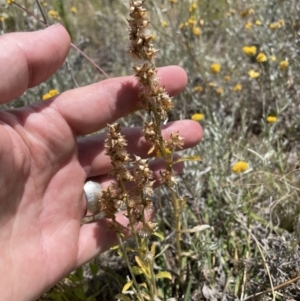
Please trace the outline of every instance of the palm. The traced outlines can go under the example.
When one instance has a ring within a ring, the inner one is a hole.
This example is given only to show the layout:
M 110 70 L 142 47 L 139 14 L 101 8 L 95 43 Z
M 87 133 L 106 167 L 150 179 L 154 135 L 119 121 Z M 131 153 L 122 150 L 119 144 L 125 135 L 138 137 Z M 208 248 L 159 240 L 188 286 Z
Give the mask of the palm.
M 14 273 L 18 269 L 20 278 L 11 280 L 24 284 L 23 291 L 27 287 L 28 275 L 28 268 L 34 270 L 31 281 L 40 283 L 46 288 L 49 282 L 54 283 L 58 278 L 74 268 L 77 264 L 78 251 L 80 247 L 78 243 L 80 228 L 80 223 L 84 210 L 83 193 L 82 189 L 86 176 L 84 171 L 78 160 L 76 137 L 70 128 L 59 114 L 55 111 L 37 115 L 32 109 L 28 112 L 22 110 L 12 115 L 4 113 L 2 115 L 2 146 L 5 156 L 1 157 L 0 165 L 5 169 L 4 182 L 7 189 L 1 193 L 1 201 L 2 212 L 0 218 L 1 236 L 10 233 L 9 239 L 11 243 L 9 260 L 5 262 L 8 271 Z M 16 168 L 8 168 L 12 165 Z
M 103 187 L 109 183 L 110 160 L 105 155 L 103 148 L 104 135 L 84 136 L 102 128 L 135 109 L 137 102 L 137 86 L 133 76 L 108 80 L 61 94 L 54 99 L 17 110 L 0 111 L 0 135 L 1 139 L 0 152 L 0 258 L 0 275 L 5 277 L 0 280 L 0 292 L 2 300 L 32 300 L 54 284 L 66 274 L 116 243 L 116 237 L 108 228 L 109 221 L 104 219 L 90 224 L 80 225 L 87 209 L 82 187 L 87 178 L 96 177 Z M 62 26 L 55 26 L 35 33 L 6 35 L 0 38 L 2 53 L 6 53 L 6 46 L 11 54 L 9 59 L 3 57 L 1 64 L 7 68 L 0 68 L 0 102 L 5 103 L 20 95 L 29 87 L 37 85 L 52 75 L 63 62 L 69 50 L 69 38 Z M 200 140 L 202 133 L 198 124 L 191 121 L 183 121 L 167 126 L 163 134 L 167 136 L 172 132 L 179 131 L 185 138 L 185 148 L 194 145 Z M 185 87 L 186 76 L 182 69 L 174 67 L 160 69 L 160 76 L 169 93 L 176 94 Z M 132 128 L 124 131 L 130 144 L 129 151 L 145 157 L 150 146 L 141 142 L 141 130 Z M 126 218 L 121 214 L 116 218 L 126 226 Z M 152 165 L 154 171 L 162 168 L 159 162 Z M 183 166 L 177 166 L 179 172 Z M 36 48 L 36 43 L 42 46 Z

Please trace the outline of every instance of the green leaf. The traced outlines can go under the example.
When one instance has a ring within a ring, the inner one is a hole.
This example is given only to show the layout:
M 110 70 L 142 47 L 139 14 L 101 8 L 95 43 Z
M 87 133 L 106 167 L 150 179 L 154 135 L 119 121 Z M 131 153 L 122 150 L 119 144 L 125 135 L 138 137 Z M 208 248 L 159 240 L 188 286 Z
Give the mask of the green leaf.
M 84 268 L 80 267 L 75 271 L 75 273 L 79 280 L 80 282 L 83 278 L 83 269 Z
M 154 259 L 156 251 L 156 247 L 158 243 L 157 242 L 153 242 L 151 246 L 151 250 L 150 250 L 153 257 Z
M 82 288 L 80 287 L 76 287 L 74 290 L 74 292 L 75 296 L 79 298 L 81 300 L 85 300 L 86 298 L 86 296 Z
M 119 294 L 115 295 L 115 298 L 123 301 L 131 301 L 131 299 L 125 295 L 123 294 Z
M 140 283 L 139 286 L 140 288 L 144 287 L 143 288 L 147 289 L 147 285 L 144 281 L 143 283 Z
M 162 271 L 157 274 L 155 276 L 156 279 L 165 278 L 172 280 L 172 276 L 170 272 L 164 271 Z
M 124 293 L 132 286 L 133 282 L 134 281 L 130 281 L 128 282 L 123 286 L 122 293 Z
M 132 270 L 135 275 L 139 275 L 143 274 L 143 270 L 141 268 L 137 266 L 133 266 L 132 269 Z
M 164 234 L 162 234 L 158 232 L 154 232 L 153 235 L 154 235 L 161 239 L 162 240 L 164 240 L 165 239 L 163 235 Z
M 187 301 L 191 300 L 190 296 L 192 283 L 193 281 L 193 277 L 190 277 L 186 291 L 184 298 L 184 301 Z
M 121 258 L 123 258 L 123 254 L 121 250 L 119 249 L 118 248 L 117 253 Z
M 141 292 L 142 297 L 146 299 L 147 300 L 151 300 L 151 297 L 147 294 L 145 292 Z
M 182 157 L 177 160 L 173 163 L 174 165 L 180 162 L 187 161 L 200 161 L 201 163 L 202 159 L 200 156 L 189 156 L 187 157 Z
M 149 272 L 149 267 L 137 256 L 135 256 L 135 259 L 137 263 L 142 270 L 145 275 L 149 278 L 151 278 L 150 271 Z
M 90 262 L 89 265 L 91 271 L 93 275 L 96 275 L 98 271 L 98 267 L 94 262 Z
M 47 294 L 47 297 L 49 297 L 54 300 L 57 301 L 62 301 L 62 294 L 59 292 L 49 292 L 51 293 Z
M 77 275 L 75 274 L 71 274 L 67 277 L 74 283 L 79 282 L 80 281 Z

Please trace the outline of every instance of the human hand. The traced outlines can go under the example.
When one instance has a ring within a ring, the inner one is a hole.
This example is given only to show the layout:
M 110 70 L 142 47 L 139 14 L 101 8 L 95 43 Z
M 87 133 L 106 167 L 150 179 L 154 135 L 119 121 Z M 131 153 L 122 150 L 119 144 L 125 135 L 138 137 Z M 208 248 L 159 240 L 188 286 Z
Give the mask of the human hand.
M 110 159 L 105 154 L 103 143 L 105 138 L 103 134 L 77 138 L 94 132 L 135 110 L 138 102 L 137 91 L 137 82 L 133 76 L 105 80 L 99 83 L 65 92 L 49 100 L 18 109 L 4 110 L 0 111 L 0 255 L 0 290 L 1 300 L 34 300 L 68 273 L 117 243 L 116 236 L 109 229 L 109 221 L 104 219 L 94 223 L 81 225 L 81 221 L 86 213 L 86 202 L 83 192 L 83 187 L 87 178 L 96 177 L 104 187 L 109 181 Z M 0 85 L 1 103 L 6 103 L 19 96 L 28 88 L 38 85 L 47 79 L 62 65 L 69 51 L 70 39 L 65 29 L 59 24 L 38 32 L 8 34 L 0 37 L 1 52 Z M 203 133 L 198 123 L 191 121 L 182 121 L 169 124 L 164 131 L 165 138 L 171 133 L 179 131 L 184 138 L 185 148 L 193 146 L 199 142 Z M 180 67 L 168 67 L 159 69 L 159 75 L 163 84 L 171 95 L 177 95 L 186 85 L 186 75 Z M 141 129 L 131 128 L 123 130 L 129 142 L 129 151 L 145 158 L 150 146 L 142 138 Z M 153 163 L 152 167 L 156 175 L 162 166 L 158 163 Z M 117 218 L 121 224 L 126 225 L 126 219 L 121 213 Z M 181 172 L 182 166 L 177 165 L 177 172 Z

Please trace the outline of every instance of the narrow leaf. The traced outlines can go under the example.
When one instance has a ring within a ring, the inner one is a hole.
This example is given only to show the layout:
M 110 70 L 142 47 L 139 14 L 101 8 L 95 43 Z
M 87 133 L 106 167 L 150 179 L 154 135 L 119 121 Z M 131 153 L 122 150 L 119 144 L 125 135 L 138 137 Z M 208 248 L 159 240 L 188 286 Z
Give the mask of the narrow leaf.
M 165 278 L 172 280 L 172 276 L 170 272 L 164 271 L 162 271 L 157 274 L 155 276 L 156 279 Z
M 123 294 L 119 294 L 115 295 L 115 298 L 123 301 L 131 301 L 131 299 L 125 295 Z
M 140 283 L 139 286 L 140 288 L 143 287 L 146 289 L 147 289 L 147 285 L 144 281 L 143 283 Z
M 76 287 L 75 286 L 74 291 L 75 296 L 81 300 L 85 300 L 86 298 L 86 296 L 82 288 L 80 287 Z
M 116 245 L 112 247 L 111 246 L 110 250 L 114 250 L 119 249 L 119 245 Z
M 135 259 L 137 263 L 142 270 L 145 275 L 150 278 L 151 275 L 150 274 L 148 266 L 146 265 L 145 264 L 138 256 L 135 256 Z
M 150 149 L 147 154 L 149 155 L 154 152 L 155 148 L 155 145 L 153 145 Z
M 184 229 L 179 232 L 183 233 L 191 233 L 200 232 L 209 228 L 211 227 L 208 225 L 199 225 L 197 226 L 196 226 L 190 229 Z
M 157 243 L 158 242 L 153 242 L 151 246 L 151 250 L 150 250 L 154 259 L 155 256 L 156 249 Z
M 163 234 L 162 234 L 158 232 L 154 232 L 153 235 L 154 235 L 162 240 L 164 240 L 164 238 Z
M 184 298 L 184 301 L 188 301 L 191 300 L 190 296 L 191 292 L 191 288 L 193 281 L 193 277 L 190 277 L 186 291 Z
M 180 162 L 185 161 L 200 161 L 201 163 L 202 159 L 200 156 L 189 156 L 187 157 L 182 157 L 177 160 L 173 163 L 174 165 Z
M 133 282 L 134 281 L 130 281 L 128 282 L 124 285 L 124 286 L 122 290 L 122 293 L 124 293 L 132 286 Z
M 141 292 L 142 297 L 146 299 L 147 300 L 151 300 L 151 297 L 147 294 L 145 292 Z
M 132 270 L 135 275 L 138 275 L 143 274 L 143 270 L 139 267 L 138 266 L 134 266 L 133 265 Z

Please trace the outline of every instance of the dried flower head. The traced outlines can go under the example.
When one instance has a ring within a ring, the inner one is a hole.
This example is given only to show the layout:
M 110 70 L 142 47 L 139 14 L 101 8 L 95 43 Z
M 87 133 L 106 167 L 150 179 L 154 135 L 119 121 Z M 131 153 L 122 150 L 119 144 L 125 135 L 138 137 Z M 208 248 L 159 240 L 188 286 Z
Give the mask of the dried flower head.
M 237 92 L 241 91 L 243 87 L 242 86 L 240 83 L 237 83 L 232 89 L 233 92 Z
M 279 65 L 279 69 L 283 71 L 286 70 L 289 65 L 289 62 L 286 60 L 284 60 L 280 62 Z
M 195 92 L 202 92 L 204 90 L 202 86 L 200 85 L 195 86 L 193 89 Z

